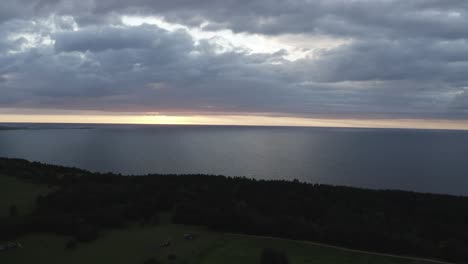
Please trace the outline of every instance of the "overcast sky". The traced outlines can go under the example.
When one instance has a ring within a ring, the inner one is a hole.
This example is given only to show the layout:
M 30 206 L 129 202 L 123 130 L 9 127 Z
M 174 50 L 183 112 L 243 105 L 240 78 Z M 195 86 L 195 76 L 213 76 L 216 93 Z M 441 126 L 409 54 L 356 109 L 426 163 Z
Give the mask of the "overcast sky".
M 0 0 L 0 113 L 46 113 L 88 111 L 142 115 L 157 113 L 184 115 L 197 114 L 203 115 L 218 114 L 279 116 L 309 118 L 447 119 L 468 120 L 468 1 L 464 0 L 319 0 L 257 1 L 231 0 L 175 0 L 169 1 L 135 0 Z

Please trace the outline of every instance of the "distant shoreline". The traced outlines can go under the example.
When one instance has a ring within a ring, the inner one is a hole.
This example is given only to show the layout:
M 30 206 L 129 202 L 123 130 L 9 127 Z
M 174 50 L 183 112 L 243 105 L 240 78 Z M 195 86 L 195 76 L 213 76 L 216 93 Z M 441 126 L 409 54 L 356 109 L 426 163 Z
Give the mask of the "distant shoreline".
M 38 122 L 31 123 L 27 122 L 0 122 L 0 130 L 25 130 L 32 129 L 36 130 L 43 129 L 94 129 L 90 126 L 99 126 L 103 127 L 108 126 L 125 126 L 148 127 L 201 127 L 205 128 L 209 127 L 232 128 L 270 128 L 279 129 L 284 128 L 313 129 L 354 130 L 369 130 L 392 131 L 424 131 L 445 132 L 443 131 L 452 132 L 468 132 L 468 129 L 442 128 L 434 128 L 390 127 L 364 127 L 342 126 L 306 126 L 284 125 L 279 126 L 269 125 L 235 125 L 199 124 L 157 124 L 135 123 L 60 123 Z M 29 126 L 14 127 L 8 125 L 27 125 Z M 70 126 L 68 127 L 45 127 L 43 126 Z M 74 126 L 84 126 L 82 127 L 72 127 Z
M 87 126 L 81 127 L 46 127 L 44 126 L 51 125 L 68 125 L 66 124 L 57 124 L 35 123 L 31 124 L 27 123 L 15 123 L 18 124 L 28 124 L 31 126 L 3 126 L 5 125 L 0 126 L 0 131 L 9 130 L 35 130 L 54 129 L 94 129 L 91 127 L 85 127 Z M 7 124 L 11 124 L 13 123 L 9 123 Z
M 0 126 L 0 131 L 5 130 L 21 130 L 26 129 L 28 128 L 18 127 L 14 127 L 4 126 Z

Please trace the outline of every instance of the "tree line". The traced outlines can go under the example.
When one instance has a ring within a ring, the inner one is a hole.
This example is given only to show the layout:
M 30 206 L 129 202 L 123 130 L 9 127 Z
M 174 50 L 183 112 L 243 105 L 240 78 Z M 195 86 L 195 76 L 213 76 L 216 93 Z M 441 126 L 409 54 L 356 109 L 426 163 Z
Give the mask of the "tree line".
M 468 263 L 468 197 L 385 190 L 372 190 L 347 187 L 305 183 L 297 181 L 273 181 L 203 175 L 165 175 L 123 176 L 110 173 L 104 174 L 90 172 L 73 168 L 54 166 L 14 159 L 0 159 L 0 174 L 12 175 L 32 181 L 59 186 L 56 190 L 46 195 L 37 197 L 35 212 L 29 215 L 12 217 L 0 220 L 0 235 L 10 237 L 30 232 L 51 232 L 75 237 L 76 241 L 85 242 L 97 239 L 101 228 L 124 228 L 128 223 L 158 224 L 160 212 L 172 212 L 174 223 L 207 226 L 216 230 L 324 242 L 358 249 L 442 259 L 462 263 Z

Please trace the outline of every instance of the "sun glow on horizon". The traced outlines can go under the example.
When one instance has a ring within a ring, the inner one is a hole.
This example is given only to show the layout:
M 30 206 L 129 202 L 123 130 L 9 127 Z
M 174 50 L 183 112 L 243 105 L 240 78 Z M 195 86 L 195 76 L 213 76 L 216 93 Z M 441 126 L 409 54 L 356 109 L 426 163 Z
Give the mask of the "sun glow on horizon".
M 458 120 L 392 119 L 355 119 L 321 118 L 283 117 L 256 115 L 165 115 L 161 114 L 147 115 L 102 115 L 92 114 L 88 115 L 78 114 L 0 114 L 0 122 L 7 123 L 59 123 L 120 124 L 189 125 L 226 125 L 269 126 L 285 126 L 324 127 L 377 128 L 403 128 L 426 129 L 443 129 L 468 130 L 468 121 Z

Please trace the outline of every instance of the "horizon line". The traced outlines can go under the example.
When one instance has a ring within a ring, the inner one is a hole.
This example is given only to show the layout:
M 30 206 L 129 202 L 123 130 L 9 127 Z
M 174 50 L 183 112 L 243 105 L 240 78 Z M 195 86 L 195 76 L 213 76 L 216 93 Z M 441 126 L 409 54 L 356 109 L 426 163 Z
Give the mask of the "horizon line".
M 132 116 L 126 115 L 41 115 L 8 114 L 0 114 L 0 123 L 31 124 L 58 124 L 127 125 L 168 125 L 201 126 L 241 126 L 264 127 L 313 127 L 336 128 L 357 128 L 380 129 L 409 129 L 432 130 L 468 130 L 468 120 L 427 119 L 409 119 L 396 118 L 392 119 L 350 118 L 314 118 L 292 117 L 279 117 L 255 115 L 206 115 L 184 116 L 156 115 L 136 115 Z

